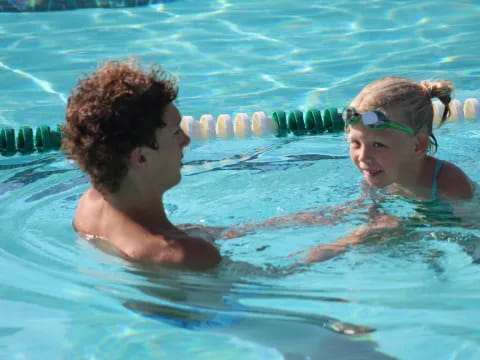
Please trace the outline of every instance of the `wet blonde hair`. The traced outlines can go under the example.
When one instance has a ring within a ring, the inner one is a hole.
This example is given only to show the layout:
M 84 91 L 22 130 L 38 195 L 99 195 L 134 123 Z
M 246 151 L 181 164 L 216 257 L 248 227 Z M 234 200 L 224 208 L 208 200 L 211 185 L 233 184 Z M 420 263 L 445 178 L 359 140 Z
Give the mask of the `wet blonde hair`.
M 440 124 L 443 124 L 449 114 L 449 104 L 451 100 L 451 95 L 453 91 L 453 84 L 448 80 L 428 81 L 425 80 L 418 83 L 406 78 L 391 76 L 377 80 L 362 89 L 352 103 L 360 113 L 371 110 L 382 110 L 388 117 L 388 110 L 393 108 L 402 109 L 402 124 L 409 126 L 417 132 L 422 131 L 432 135 L 433 119 L 434 115 L 432 101 L 433 98 L 438 98 L 445 107 Z

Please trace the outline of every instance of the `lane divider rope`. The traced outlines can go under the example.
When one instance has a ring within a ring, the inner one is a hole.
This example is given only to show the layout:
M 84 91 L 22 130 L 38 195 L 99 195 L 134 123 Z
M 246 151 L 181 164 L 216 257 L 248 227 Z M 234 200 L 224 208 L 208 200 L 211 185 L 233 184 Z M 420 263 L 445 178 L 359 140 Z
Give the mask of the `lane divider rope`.
M 193 139 L 210 139 L 246 138 L 252 136 L 264 136 L 273 135 L 277 137 L 284 137 L 289 135 L 300 136 L 340 132 L 344 130 L 344 123 L 339 108 L 327 108 L 322 111 L 318 109 L 309 109 L 305 113 L 299 110 L 294 110 L 287 114 L 284 110 L 276 110 L 269 116 L 263 111 L 254 112 L 251 117 L 246 113 L 238 113 L 233 117 L 229 114 L 220 114 L 216 120 L 212 114 L 203 114 L 198 121 L 193 116 L 183 116 L 180 125 L 184 132 Z M 61 124 L 54 129 L 47 125 L 41 125 L 35 130 L 27 126 L 23 126 L 17 131 L 10 127 L 0 128 L 0 155 L 9 156 L 16 154 L 26 155 L 35 152 L 46 152 L 60 149 L 62 137 Z M 464 119 L 472 121 L 480 117 L 480 99 L 470 98 L 462 102 L 455 99 L 449 103 L 450 114 L 446 122 L 457 122 Z M 434 119 L 434 124 L 438 125 L 445 106 L 439 101 L 433 101 Z

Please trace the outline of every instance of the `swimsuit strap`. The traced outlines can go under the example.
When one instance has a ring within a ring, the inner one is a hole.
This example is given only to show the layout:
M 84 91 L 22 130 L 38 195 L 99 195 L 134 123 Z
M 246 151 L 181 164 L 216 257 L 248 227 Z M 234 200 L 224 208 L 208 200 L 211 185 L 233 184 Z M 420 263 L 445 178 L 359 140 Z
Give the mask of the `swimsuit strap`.
M 437 160 L 436 166 L 435 167 L 433 179 L 432 184 L 432 200 L 436 200 L 438 196 L 438 188 L 437 179 L 444 163 L 444 160 Z

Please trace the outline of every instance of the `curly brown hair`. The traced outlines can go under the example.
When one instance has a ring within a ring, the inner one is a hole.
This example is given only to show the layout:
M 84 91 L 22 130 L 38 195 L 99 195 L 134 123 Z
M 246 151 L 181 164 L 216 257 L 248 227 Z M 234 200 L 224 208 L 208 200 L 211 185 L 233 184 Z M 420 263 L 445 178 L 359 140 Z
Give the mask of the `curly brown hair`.
M 149 71 L 145 71 L 137 60 L 111 61 L 104 64 L 91 75 L 79 80 L 68 101 L 65 125 L 62 130 L 63 134 L 62 150 L 72 159 L 89 175 L 93 186 L 102 193 L 113 193 L 117 191 L 122 180 L 128 171 L 128 157 L 135 147 L 142 146 L 157 147 L 155 140 L 155 130 L 166 125 L 162 119 L 164 108 L 176 99 L 178 93 L 177 80 L 158 66 L 152 66 Z

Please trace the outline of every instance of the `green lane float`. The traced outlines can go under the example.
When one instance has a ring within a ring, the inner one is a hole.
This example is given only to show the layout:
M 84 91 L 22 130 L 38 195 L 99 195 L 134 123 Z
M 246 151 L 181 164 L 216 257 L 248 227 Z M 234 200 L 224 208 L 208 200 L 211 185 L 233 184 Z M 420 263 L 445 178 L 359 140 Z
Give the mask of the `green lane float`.
M 303 118 L 303 113 L 299 110 L 295 110 L 291 112 L 290 113 L 288 117 L 287 124 L 287 125 L 290 132 L 297 136 L 300 136 L 305 135 L 306 131 L 305 124 Z
M 0 132 L 0 151 L 2 155 L 7 156 L 13 155 L 16 151 L 15 136 L 15 132 L 13 128 L 3 128 Z
M 35 144 L 37 151 L 41 152 L 45 152 L 60 149 L 62 136 L 60 127 L 57 128 L 57 131 L 52 131 L 49 126 L 43 125 L 38 128 L 37 129 L 35 137 Z
M 33 132 L 32 128 L 25 126 L 20 128 L 17 139 L 17 147 L 18 151 L 22 154 L 29 154 L 35 151 Z
M 288 113 L 282 110 L 276 110 L 269 116 L 264 111 L 256 111 L 251 117 L 246 113 L 238 113 L 233 117 L 229 114 L 220 114 L 216 120 L 212 114 L 203 114 L 198 122 L 193 116 L 183 116 L 180 125 L 184 132 L 193 139 L 213 139 L 246 138 L 254 136 L 269 136 L 273 135 L 277 137 L 313 135 L 342 132 L 345 126 L 341 114 L 341 109 L 333 108 L 325 108 L 323 111 L 313 108 L 306 111 L 294 110 Z M 47 125 L 42 125 L 35 129 L 23 125 L 17 132 L 11 127 L 0 128 L 0 156 L 11 156 L 18 153 L 24 155 L 30 154 L 34 152 L 44 152 L 60 150 L 62 138 L 61 124 L 54 129 Z M 480 99 L 470 98 L 462 102 L 455 99 L 450 102 L 449 106 L 450 114 L 446 122 L 457 122 L 463 119 L 470 121 L 480 118 Z M 438 125 L 445 106 L 439 101 L 433 101 L 434 119 L 434 124 Z
M 344 123 L 340 113 L 339 115 L 339 113 L 337 108 L 328 108 L 324 110 L 322 114 L 323 122 L 324 129 L 329 132 L 335 132 L 342 131 L 344 128 Z
M 15 137 L 15 130 L 9 127 L 1 128 L 0 131 L 0 154 L 4 156 L 11 156 L 17 153 L 24 155 L 30 154 L 36 151 L 41 152 L 55 151 L 60 149 L 62 140 L 61 126 L 58 126 L 56 130 L 51 130 L 48 125 L 41 125 L 34 131 L 31 127 L 23 126 L 19 129 L 17 137 Z
M 322 133 L 326 130 L 325 129 L 323 125 L 323 121 L 322 116 L 320 110 L 316 109 L 310 109 L 306 112 L 305 121 L 305 126 L 307 130 L 310 134 L 318 134 Z
M 287 120 L 285 112 L 281 110 L 280 110 L 273 112 L 272 117 L 273 121 L 274 121 L 277 128 L 277 131 L 274 136 L 281 137 L 287 136 L 288 133 Z

